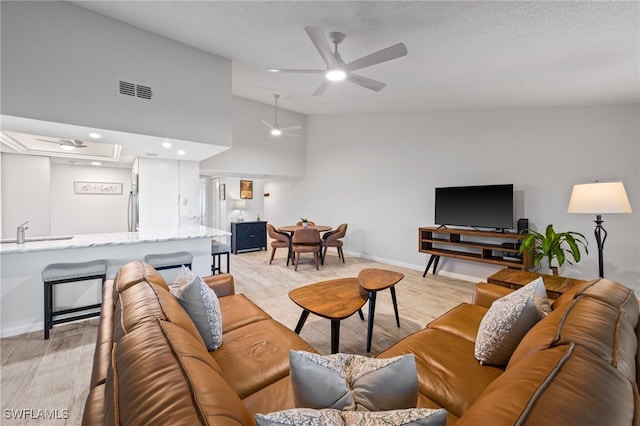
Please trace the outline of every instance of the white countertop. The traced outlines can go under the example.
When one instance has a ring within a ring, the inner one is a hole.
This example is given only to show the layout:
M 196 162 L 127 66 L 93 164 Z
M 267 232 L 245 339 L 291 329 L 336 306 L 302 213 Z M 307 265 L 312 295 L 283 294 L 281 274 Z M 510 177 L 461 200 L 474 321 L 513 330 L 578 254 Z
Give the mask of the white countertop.
M 104 246 L 123 245 L 153 242 L 182 240 L 228 236 L 229 232 L 197 225 L 184 225 L 179 227 L 135 232 L 108 233 L 98 234 L 87 234 L 68 236 L 41 237 L 49 240 L 39 241 L 28 241 L 32 238 L 37 239 L 38 237 L 27 237 L 25 244 L 10 243 L 0 243 L 0 254 L 22 253 L 39 251 L 81 248 Z

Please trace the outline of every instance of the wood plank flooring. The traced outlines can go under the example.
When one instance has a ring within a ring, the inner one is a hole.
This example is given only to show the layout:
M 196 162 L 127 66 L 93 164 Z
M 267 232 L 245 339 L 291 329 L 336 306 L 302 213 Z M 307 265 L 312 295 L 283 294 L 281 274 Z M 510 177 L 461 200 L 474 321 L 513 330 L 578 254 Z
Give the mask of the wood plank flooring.
M 269 251 L 254 252 L 231 255 L 231 271 L 234 276 L 237 293 L 244 293 L 277 320 L 293 330 L 302 310 L 289 299 L 288 292 L 294 288 L 319 281 L 342 277 L 355 277 L 363 268 L 380 268 L 394 270 L 404 274 L 405 278 L 396 285 L 401 327 L 396 327 L 390 293 L 387 289 L 378 294 L 371 354 L 366 352 L 366 321 L 361 321 L 357 314 L 341 322 L 340 351 L 372 356 L 404 337 L 423 328 L 427 323 L 462 302 L 470 301 L 474 283 L 429 274 L 423 279 L 422 272 L 398 267 L 364 259 L 346 256 L 346 263 L 342 263 L 335 253 L 329 253 L 324 265 L 317 272 L 312 256 L 302 256 L 297 273 L 292 266 L 286 267 L 286 250 L 277 250 L 273 264 L 269 265 Z M 98 320 L 94 319 L 54 326 L 49 340 L 45 341 L 41 331 L 0 339 L 0 423 L 4 425 L 79 425 L 88 391 Z M 330 321 L 311 314 L 300 335 L 322 354 L 330 353 Z M 36 418 L 17 419 L 20 414 Z M 367 309 L 366 304 L 364 310 L 366 319 Z M 49 420 L 46 416 L 58 417 Z

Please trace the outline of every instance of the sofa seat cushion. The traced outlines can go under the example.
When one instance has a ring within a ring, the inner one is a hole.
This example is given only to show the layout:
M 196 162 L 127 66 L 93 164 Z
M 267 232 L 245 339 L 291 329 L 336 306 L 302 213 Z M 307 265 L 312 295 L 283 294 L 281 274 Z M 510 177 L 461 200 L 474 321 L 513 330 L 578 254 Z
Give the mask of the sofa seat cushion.
M 225 333 L 254 322 L 272 318 L 272 317 L 241 293 L 218 298 L 222 315 L 222 331 Z
M 443 408 L 422 394 L 419 394 L 417 408 L 427 408 L 436 409 Z M 447 411 L 447 420 L 446 425 L 453 425 L 458 421 L 458 417 L 451 413 L 452 412 Z
M 267 386 L 248 396 L 242 400 L 244 404 L 253 417 L 259 413 L 268 413 L 295 408 L 290 377 L 289 375 Z
M 466 303 L 462 303 L 428 324 L 426 328 L 433 328 L 442 330 L 471 342 L 475 342 L 477 336 L 478 328 L 482 320 L 488 309 L 482 306 Z
M 84 406 L 82 424 L 83 426 L 96 425 L 104 425 L 105 401 L 105 385 L 102 384 L 94 387 L 91 387 Z
M 419 393 L 454 415 L 459 417 L 471 406 L 489 384 L 504 372 L 501 368 L 479 364 L 474 355 L 474 343 L 455 335 L 439 329 L 427 328 L 405 338 L 377 356 L 381 358 L 385 358 L 413 353 L 415 357 L 419 384 Z
M 564 425 L 599 426 L 603 424 L 622 426 L 635 424 L 638 415 L 637 398 L 637 387 L 603 360 L 575 344 L 562 345 L 533 354 L 517 363 L 489 385 L 478 401 L 457 421 L 456 426 L 479 425 L 489 424 L 497 426 L 516 425 Z
M 111 424 L 137 424 L 141 425 L 182 424 L 253 425 L 253 419 L 240 400 L 219 373 L 219 369 L 201 342 L 176 324 L 157 320 L 141 325 L 121 339 L 114 349 L 111 374 L 107 379 L 106 390 L 112 389 L 113 394 L 108 400 L 115 406 L 107 408 L 107 413 L 115 417 L 104 419 Z
M 289 374 L 289 350 L 317 351 L 296 334 L 272 318 L 248 324 L 225 333 L 223 345 L 214 352 L 210 353 L 222 370 L 225 378 L 240 398 L 244 398 L 281 379 Z

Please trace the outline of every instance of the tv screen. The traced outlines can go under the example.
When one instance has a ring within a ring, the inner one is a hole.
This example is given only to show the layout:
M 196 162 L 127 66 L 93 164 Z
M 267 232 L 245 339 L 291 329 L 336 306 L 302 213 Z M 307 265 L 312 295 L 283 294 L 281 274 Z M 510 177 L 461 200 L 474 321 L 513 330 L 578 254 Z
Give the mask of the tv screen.
M 435 223 L 439 225 L 452 225 L 484 228 L 507 229 L 513 228 L 513 184 L 506 184 L 502 185 L 467 186 L 435 188 Z

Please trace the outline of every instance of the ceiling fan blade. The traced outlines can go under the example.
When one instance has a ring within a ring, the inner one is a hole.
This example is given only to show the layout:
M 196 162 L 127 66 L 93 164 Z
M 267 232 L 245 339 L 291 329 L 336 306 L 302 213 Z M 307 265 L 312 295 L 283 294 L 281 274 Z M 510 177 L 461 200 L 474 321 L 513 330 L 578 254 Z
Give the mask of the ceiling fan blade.
M 302 129 L 302 126 L 298 125 L 288 127 L 279 129 L 283 132 L 287 132 Z
M 329 68 L 335 67 L 337 65 L 336 60 L 334 56 L 326 36 L 321 28 L 313 26 L 306 26 L 305 30 L 316 48 Z
M 375 80 L 359 75 L 351 73 L 348 73 L 346 78 L 351 82 L 357 84 L 361 86 L 377 92 L 383 89 L 387 84 L 376 80 Z
M 61 143 L 60 141 L 47 140 L 36 138 L 36 140 L 46 142 L 58 144 L 62 144 Z
M 325 92 L 328 87 L 330 83 L 329 80 L 325 79 L 323 79 L 321 83 L 314 93 L 313 92 L 312 96 L 317 96 L 321 95 Z
M 315 74 L 320 73 L 324 73 L 328 72 L 326 70 L 308 69 L 270 69 L 269 72 L 280 73 L 278 72 L 287 73 L 311 73 Z
M 272 130 L 276 129 L 269 123 L 267 121 L 261 120 L 262 125 L 263 124 L 271 130 Z
M 347 71 L 353 71 L 361 69 L 407 55 L 407 48 L 402 42 L 382 50 L 381 50 L 348 63 L 343 67 Z
M 288 133 L 284 132 L 281 134 L 287 137 L 300 137 L 300 135 L 292 133 Z

